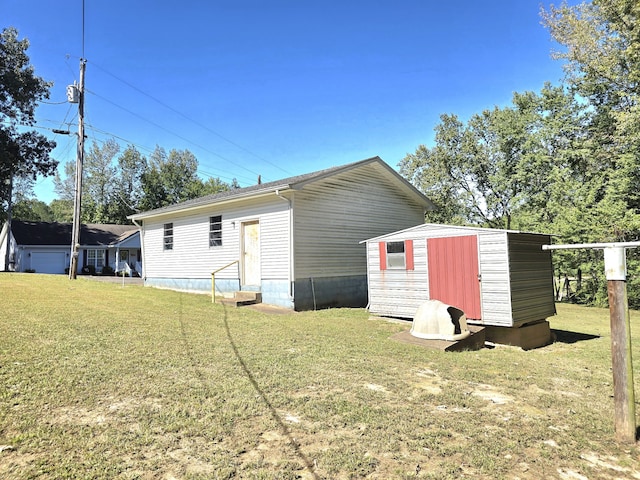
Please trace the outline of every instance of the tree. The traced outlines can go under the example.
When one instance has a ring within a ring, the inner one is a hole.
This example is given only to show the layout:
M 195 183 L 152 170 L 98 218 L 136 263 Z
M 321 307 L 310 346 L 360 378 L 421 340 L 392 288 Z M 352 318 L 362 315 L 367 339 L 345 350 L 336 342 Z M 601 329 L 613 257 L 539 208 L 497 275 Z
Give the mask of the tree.
M 147 160 L 133 145 L 129 145 L 122 154 L 118 157 L 116 170 L 117 172 L 114 182 L 114 193 L 110 207 L 110 215 L 114 222 L 122 224 L 129 223 L 127 216 L 139 211 L 139 206 L 143 196 L 142 181 L 142 177 L 147 169 Z
M 52 212 L 53 216 L 52 221 L 64 223 L 69 223 L 73 221 L 73 210 L 74 204 L 73 200 L 63 199 L 56 199 L 51 202 L 49 206 Z
M 54 177 L 54 190 L 59 199 L 69 201 L 73 204 L 75 196 L 75 173 L 76 161 L 69 161 L 64 163 L 64 176 L 60 175 L 59 171 L 56 171 Z
M 120 148 L 119 144 L 113 139 L 109 139 L 100 146 L 95 141 L 84 158 L 83 175 L 82 217 L 84 221 L 95 223 L 111 223 L 115 220 L 111 216 L 110 208 L 113 203 L 116 186 L 115 178 L 117 170 L 114 164 L 114 159 Z
M 436 126 L 435 144 L 431 149 L 423 145 L 402 160 L 400 171 L 423 191 L 439 208 L 428 216 L 430 221 L 460 224 L 474 224 L 507 229 L 526 222 L 524 211 L 536 213 L 544 208 L 552 192 L 549 177 L 553 174 L 563 177 L 577 160 L 568 151 L 577 145 L 584 107 L 580 107 L 572 96 L 562 88 L 546 85 L 540 94 L 529 92 L 514 94 L 512 106 L 488 110 L 472 116 L 465 124 L 454 115 L 442 115 L 440 123 Z
M 52 84 L 35 75 L 34 67 L 30 65 L 26 51 L 30 43 L 25 39 L 19 41 L 17 29 L 11 27 L 3 30 L 0 34 L 0 159 L 0 198 L 5 202 L 9 199 L 11 182 L 9 180 L 15 177 L 35 179 L 39 173 L 45 176 L 53 174 L 58 164 L 50 155 L 56 144 L 34 130 L 18 131 L 19 126 L 32 126 L 35 122 L 35 110 L 39 101 L 49 98 L 49 90 Z
M 587 146 L 591 161 L 582 187 L 583 197 L 581 209 L 574 212 L 575 235 L 566 235 L 563 240 L 586 242 L 619 241 L 637 240 L 640 236 L 640 6 L 636 0 L 596 0 L 570 7 L 566 3 L 542 12 L 543 21 L 556 41 L 565 49 L 555 53 L 556 58 L 564 60 L 569 82 L 577 93 L 589 102 L 593 112 L 587 128 L 589 140 Z M 572 256 L 575 264 L 588 265 L 594 285 L 589 294 L 589 301 L 602 304 L 606 302 L 601 258 L 586 258 L 586 253 L 577 253 Z M 640 292 L 640 278 L 633 274 L 633 268 L 639 264 L 640 253 L 635 249 L 629 251 L 629 298 L 632 305 L 640 306 L 640 299 L 633 292 Z
M 51 208 L 45 203 L 36 199 L 26 199 L 17 202 L 13 207 L 13 211 L 12 215 L 14 219 L 28 221 L 37 221 L 50 222 L 54 221 L 54 214 Z
M 195 156 L 188 150 L 181 151 L 173 149 L 167 154 L 165 150 L 158 146 L 151 155 L 149 159 L 149 167 L 143 175 L 141 180 L 144 196 L 140 204 L 142 210 L 149 210 L 177 203 L 198 197 L 202 191 L 202 182 L 197 175 L 198 162 Z

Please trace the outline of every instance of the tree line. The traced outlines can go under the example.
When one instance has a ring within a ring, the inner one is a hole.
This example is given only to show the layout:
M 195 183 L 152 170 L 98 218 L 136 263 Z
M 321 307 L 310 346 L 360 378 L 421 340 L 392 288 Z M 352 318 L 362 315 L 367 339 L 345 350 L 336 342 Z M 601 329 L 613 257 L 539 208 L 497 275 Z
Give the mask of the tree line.
M 150 210 L 239 187 L 235 179 L 229 184 L 217 178 L 208 178 L 205 182 L 197 175 L 198 161 L 190 151 L 173 149 L 168 152 L 158 145 L 148 158 L 141 154 L 134 145 L 128 145 L 123 151 L 115 140 L 109 139 L 101 145 L 94 141 L 84 158 L 81 219 L 82 223 L 98 223 L 129 224 L 127 216 L 142 211 Z M 64 176 L 57 171 L 54 175 L 54 188 L 57 198 L 47 204 L 32 196 L 32 183 L 21 182 L 14 193 L 13 218 L 20 220 L 65 222 L 72 222 L 75 191 L 75 160 L 64 163 Z
M 155 209 L 187 200 L 240 187 L 235 179 L 230 183 L 223 182 L 218 178 L 210 178 L 204 181 L 197 175 L 198 160 L 190 151 L 173 149 L 168 152 L 158 145 L 148 158 L 141 154 L 134 145 L 128 145 L 123 151 L 115 140 L 110 139 L 100 145 L 94 141 L 84 158 L 83 173 L 82 220 L 86 223 L 111 223 L 122 224 L 129 223 L 127 216 L 137 212 Z M 71 221 L 75 191 L 75 162 L 67 162 L 64 166 L 64 176 L 56 173 L 54 179 L 55 191 L 59 198 L 51 204 L 51 211 L 59 207 L 56 221 Z M 20 208 L 20 203 L 15 207 Z
M 454 114 L 442 114 L 435 130 L 434 146 L 420 146 L 400 162 L 401 173 L 415 184 L 439 207 L 428 215 L 427 221 L 520 230 L 553 234 L 555 243 L 588 243 L 637 241 L 640 237 L 640 5 L 636 0 L 595 0 L 575 6 L 562 5 L 542 11 L 542 18 L 551 35 L 563 48 L 554 57 L 565 61 L 566 81 L 560 85 L 547 84 L 538 92 L 514 93 L 511 104 L 482 111 L 463 121 Z M 606 306 L 607 295 L 601 251 L 592 250 L 554 251 L 554 265 L 559 276 L 575 279 L 572 295 L 575 301 Z M 637 248 L 627 251 L 629 300 L 632 306 L 640 307 L 640 255 Z

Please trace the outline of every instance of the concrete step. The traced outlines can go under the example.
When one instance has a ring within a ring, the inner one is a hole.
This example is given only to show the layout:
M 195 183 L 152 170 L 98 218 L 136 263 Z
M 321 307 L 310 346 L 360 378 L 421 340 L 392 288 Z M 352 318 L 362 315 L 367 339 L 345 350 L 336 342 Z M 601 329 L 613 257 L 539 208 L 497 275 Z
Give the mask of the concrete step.
M 256 304 L 262 302 L 262 297 L 261 292 L 249 291 L 238 291 L 234 293 L 233 298 L 224 298 L 220 299 L 220 303 L 237 307 Z

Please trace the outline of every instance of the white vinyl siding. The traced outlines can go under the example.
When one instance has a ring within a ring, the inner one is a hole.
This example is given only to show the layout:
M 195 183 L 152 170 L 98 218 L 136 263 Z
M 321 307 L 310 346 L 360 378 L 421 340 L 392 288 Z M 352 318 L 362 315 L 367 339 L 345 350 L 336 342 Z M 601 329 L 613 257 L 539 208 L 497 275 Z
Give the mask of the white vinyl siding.
M 240 259 L 240 238 L 242 222 L 259 220 L 260 224 L 261 238 L 262 278 L 287 279 L 288 271 L 288 255 L 289 245 L 288 241 L 289 217 L 288 204 L 274 195 L 272 199 L 263 199 L 259 202 L 249 200 L 240 206 L 223 208 L 217 207 L 203 210 L 197 213 L 172 215 L 174 246 L 172 251 L 163 251 L 162 246 L 163 226 L 167 219 L 144 220 L 145 266 L 145 276 L 157 278 L 210 278 L 213 271 L 229 263 Z M 221 214 L 223 246 L 214 248 L 209 247 L 210 218 L 212 213 Z M 216 278 L 238 278 L 238 266 L 234 265 L 216 274 Z
M 424 206 L 399 193 L 396 179 L 380 172 L 378 165 L 370 165 L 351 170 L 307 186 L 295 193 L 295 278 L 331 277 L 332 276 L 366 275 L 366 248 L 359 242 L 373 236 L 386 234 L 424 222 Z
M 549 316 L 551 305 L 555 305 L 553 287 L 553 271 L 551 259 L 551 252 L 542 250 L 542 245 L 550 243 L 549 238 L 540 236 L 523 234 L 515 235 L 509 234 L 509 259 L 510 265 L 511 299 L 514 321 L 522 323 L 534 321 Z

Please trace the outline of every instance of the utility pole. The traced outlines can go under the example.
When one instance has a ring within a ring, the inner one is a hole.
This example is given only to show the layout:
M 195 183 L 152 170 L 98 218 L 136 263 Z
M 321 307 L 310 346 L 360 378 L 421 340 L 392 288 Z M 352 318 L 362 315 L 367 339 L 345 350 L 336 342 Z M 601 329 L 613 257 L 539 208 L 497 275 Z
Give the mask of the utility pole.
M 83 57 L 80 61 L 80 75 L 79 84 L 77 88 L 79 109 L 78 110 L 78 129 L 77 150 L 76 167 L 75 190 L 71 250 L 70 266 L 69 271 L 69 279 L 76 279 L 77 275 L 81 225 L 81 206 L 82 192 L 84 149 L 84 78 L 86 65 L 86 61 Z
M 12 230 L 12 206 L 13 184 L 13 173 L 10 169 L 10 175 L 8 181 L 8 198 L 7 219 L 6 223 L 7 227 L 6 247 L 5 256 L 5 266 L 4 271 L 6 272 L 10 271 L 9 265 L 10 263 L 10 253 Z

